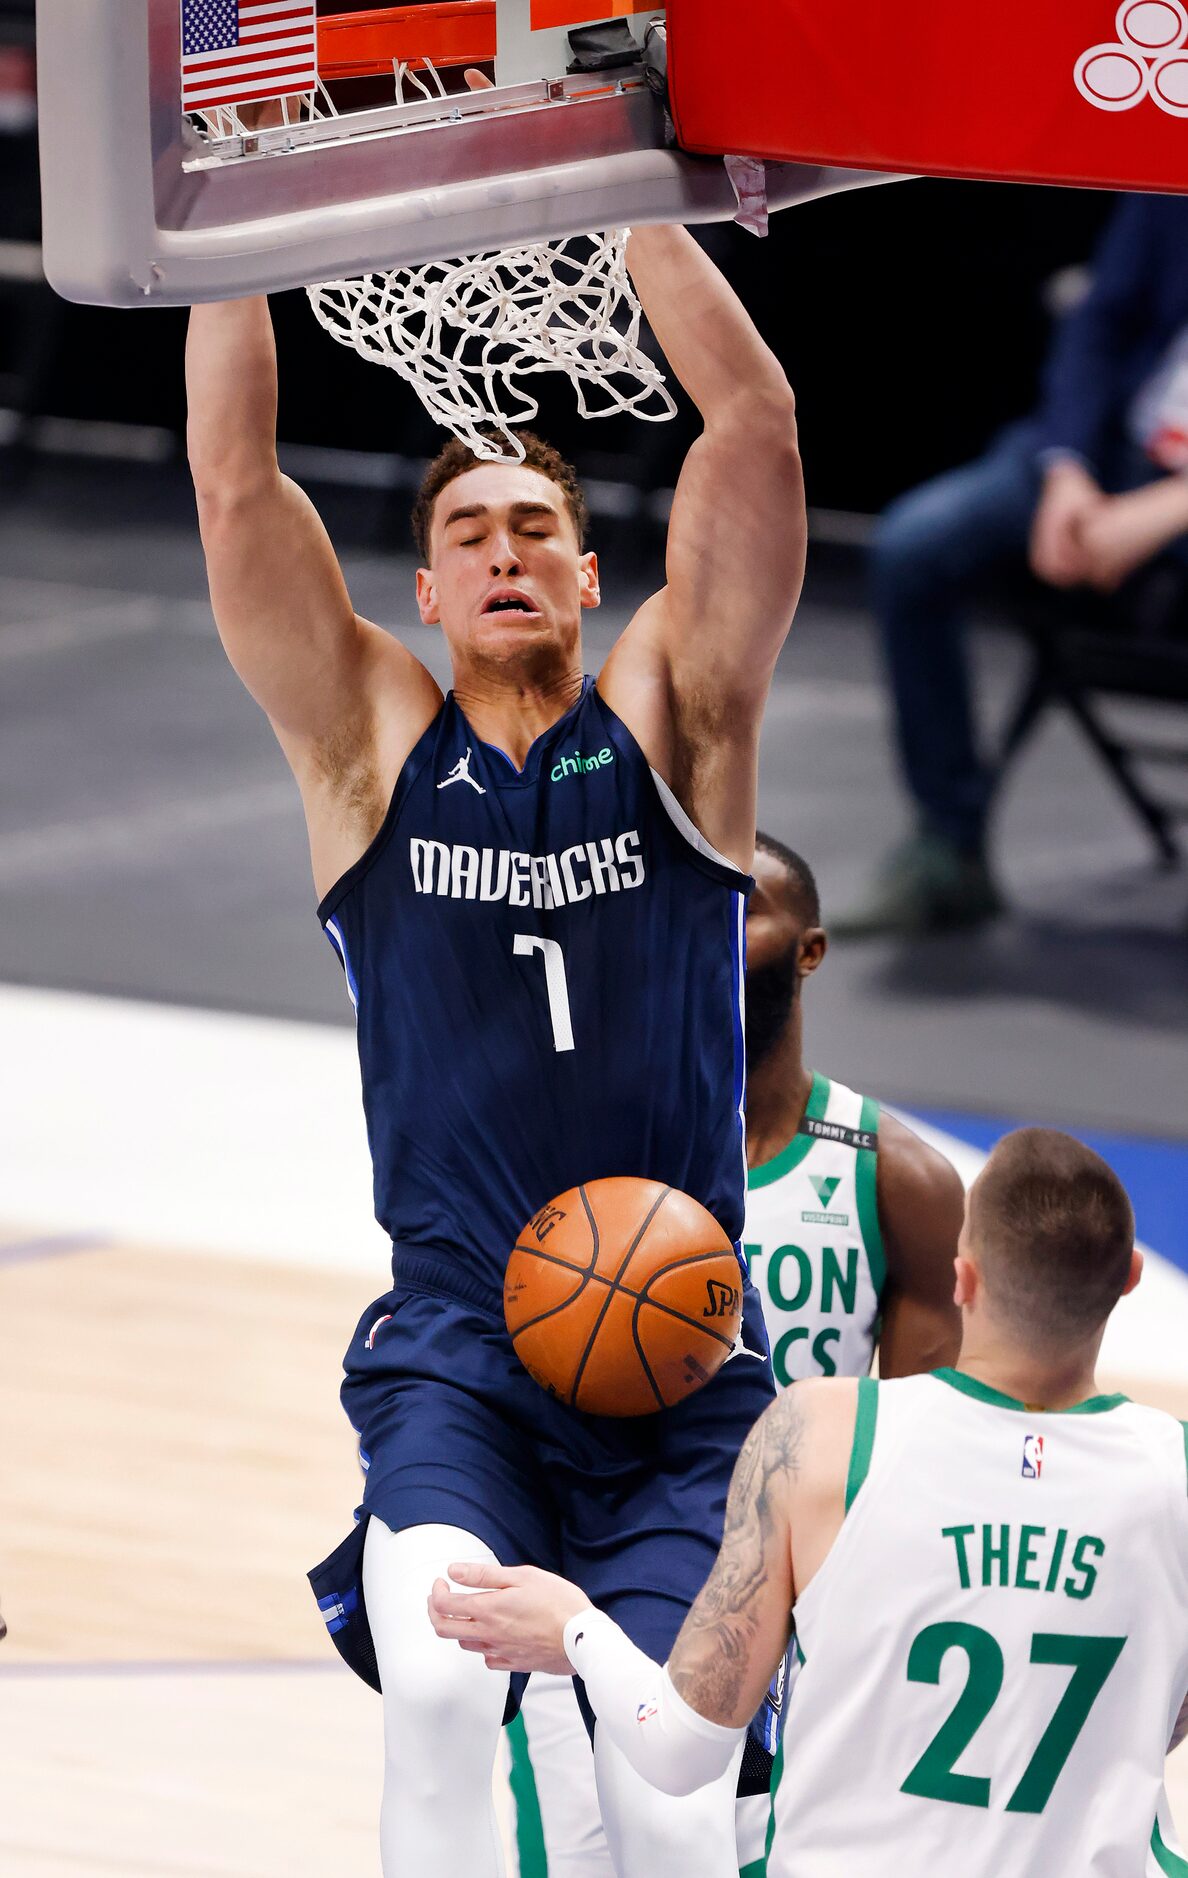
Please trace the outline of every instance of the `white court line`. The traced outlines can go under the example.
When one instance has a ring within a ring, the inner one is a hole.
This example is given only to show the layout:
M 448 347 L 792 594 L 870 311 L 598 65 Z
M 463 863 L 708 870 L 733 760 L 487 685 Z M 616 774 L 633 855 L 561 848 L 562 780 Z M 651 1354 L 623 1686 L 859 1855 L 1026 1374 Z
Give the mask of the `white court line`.
M 74 651 L 160 630 L 164 609 L 160 601 L 145 597 L 131 596 L 120 601 L 87 611 L 71 612 L 62 617 L 0 624 L 0 660 L 34 659 L 62 651 Z
M 102 607 L 122 601 L 128 602 L 160 600 L 160 596 L 87 582 L 61 581 L 34 576 L 0 573 L 0 603 L 8 603 L 14 594 L 27 596 L 32 601 L 43 601 L 55 596 L 60 604 L 81 610 L 98 602 Z
M 59 875 L 69 868 L 75 879 L 81 871 L 108 870 L 114 865 L 140 867 L 157 865 L 160 842 L 177 836 L 232 828 L 272 817 L 299 813 L 293 782 L 278 779 L 213 795 L 195 796 L 94 817 L 27 828 L 0 836 L 0 885 L 8 886 Z
M 371 1175 L 352 1030 L 0 985 L 0 1216 L 10 1228 L 33 1234 L 82 1233 L 159 1247 L 287 1260 L 322 1269 L 370 1272 L 378 1292 L 385 1287 L 390 1249 L 371 1212 Z M 1188 1276 L 1151 1252 L 1143 1284 L 1117 1308 L 1102 1358 L 1112 1373 L 1182 1382 L 1188 1347 Z M 949 1157 L 968 1184 L 984 1161 L 981 1151 L 906 1114 L 902 1118 Z

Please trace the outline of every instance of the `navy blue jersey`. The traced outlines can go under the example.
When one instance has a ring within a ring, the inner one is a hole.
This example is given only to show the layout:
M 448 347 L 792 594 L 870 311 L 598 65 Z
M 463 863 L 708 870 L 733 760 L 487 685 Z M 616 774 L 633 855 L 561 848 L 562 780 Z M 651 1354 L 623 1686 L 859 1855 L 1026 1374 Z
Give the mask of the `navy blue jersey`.
M 404 1247 L 423 1273 L 430 1258 L 446 1289 L 459 1280 L 499 1301 L 506 1259 L 520 1229 L 546 1201 L 579 1183 L 606 1176 L 650 1177 L 693 1194 L 737 1241 L 744 1209 L 742 976 L 747 876 L 710 850 L 589 678 L 576 705 L 534 743 L 520 772 L 498 748 L 479 742 L 451 693 L 402 768 L 384 824 L 368 850 L 329 893 L 318 912 L 343 962 L 356 1016 L 377 1217 L 394 1241 L 396 1271 Z

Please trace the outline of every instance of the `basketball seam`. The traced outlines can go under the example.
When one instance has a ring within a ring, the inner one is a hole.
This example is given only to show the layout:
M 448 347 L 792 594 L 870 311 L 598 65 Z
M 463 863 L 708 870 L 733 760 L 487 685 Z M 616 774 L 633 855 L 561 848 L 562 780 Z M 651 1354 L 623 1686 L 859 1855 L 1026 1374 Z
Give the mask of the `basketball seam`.
M 575 1273 L 591 1274 L 592 1265 L 583 1266 L 563 1258 L 556 1254 L 551 1254 L 538 1247 L 526 1245 L 518 1241 L 512 1252 L 522 1252 L 546 1262 L 553 1263 Z
M 632 1320 L 632 1335 L 640 1365 L 661 1409 L 666 1408 L 668 1405 L 657 1383 L 641 1343 L 638 1328 L 639 1302 L 638 1297 Z
M 520 1336 L 555 1315 L 568 1309 L 582 1294 L 590 1281 L 590 1275 L 587 1275 L 572 1296 L 546 1309 L 517 1327 L 515 1331 L 510 1333 L 513 1348 Z
M 658 1267 L 646 1278 L 644 1288 L 669 1272 L 686 1264 L 704 1262 L 709 1259 L 725 1257 L 731 1258 L 742 1276 L 740 1263 L 732 1245 L 727 1245 L 699 1254 L 679 1253 L 665 1264 Z
M 673 1261 L 650 1275 L 640 1292 L 636 1293 L 636 1301 L 632 1317 L 632 1336 L 641 1366 L 662 1407 L 669 1406 L 658 1387 L 643 1349 L 639 1328 L 639 1319 L 644 1306 L 672 1315 L 696 1330 L 727 1346 L 728 1353 L 734 1346 L 734 1342 L 685 1313 L 650 1296 L 649 1289 L 654 1281 L 672 1270 L 718 1258 L 723 1255 L 721 1250 Z
M 655 1281 L 672 1271 L 724 1256 L 720 1250 L 706 1254 L 677 1258 L 648 1276 L 642 1289 L 638 1291 L 625 1283 L 588 1270 L 582 1274 L 582 1282 L 570 1297 L 527 1320 L 510 1333 L 513 1346 L 521 1335 L 552 1316 L 569 1308 L 583 1293 L 589 1283 L 602 1284 L 612 1293 L 617 1290 L 636 1300 L 636 1310 L 633 1314 L 633 1326 L 638 1318 L 638 1307 L 645 1304 L 656 1310 L 678 1318 L 732 1349 L 733 1341 L 677 1308 L 650 1295 L 650 1287 Z M 530 1247 L 518 1246 L 514 1250 L 519 1250 L 552 1263 L 576 1275 L 582 1273 L 582 1268 Z
M 573 1304 L 581 1297 L 591 1281 L 598 1282 L 608 1282 L 599 1278 L 597 1274 L 551 1256 L 534 1252 L 532 1248 L 516 1248 L 535 1256 L 580 1276 L 581 1282 L 571 1295 L 557 1304 L 549 1307 L 517 1326 L 516 1330 L 510 1333 L 513 1346 L 520 1335 Z
M 621 1275 L 627 1269 L 634 1254 L 652 1221 L 672 1191 L 671 1187 L 665 1187 L 649 1209 L 624 1255 L 607 1296 L 601 1307 L 576 1370 L 571 1392 L 572 1405 L 577 1406 L 581 1381 L 599 1331 L 609 1310 L 615 1294 L 621 1287 Z M 579 1191 L 586 1206 L 595 1240 L 595 1258 L 598 1250 L 597 1227 L 586 1200 L 583 1186 Z
M 578 1188 L 579 1195 L 591 1230 L 592 1246 L 591 1263 L 588 1269 L 592 1272 L 596 1266 L 600 1245 L 600 1236 L 596 1217 L 590 1205 L 584 1182 Z
M 599 1247 L 599 1237 L 597 1223 L 589 1204 L 584 1184 L 578 1190 L 591 1229 L 592 1239 L 592 1251 L 589 1265 L 583 1268 L 536 1248 L 517 1243 L 513 1249 L 561 1266 L 568 1270 L 582 1274 L 581 1283 L 571 1296 L 518 1326 L 515 1332 L 510 1333 L 513 1349 L 519 1336 L 528 1330 L 575 1303 L 583 1294 L 594 1273 Z
M 670 1265 L 660 1268 L 649 1276 L 640 1292 L 636 1293 L 637 1302 L 634 1317 L 638 1317 L 639 1310 L 645 1304 L 654 1309 L 673 1315 L 714 1339 L 724 1344 L 729 1349 L 734 1348 L 734 1340 L 727 1337 L 684 1312 L 649 1295 L 650 1288 L 654 1281 L 675 1269 L 679 1269 L 720 1257 L 722 1252 L 713 1252 L 673 1261 Z
M 721 1333 L 711 1329 L 699 1320 L 694 1318 L 672 1306 L 660 1302 L 643 1294 L 636 1294 L 637 1302 L 633 1318 L 637 1318 L 640 1310 L 645 1306 L 676 1318 L 714 1340 L 720 1342 L 729 1350 L 734 1348 L 734 1340 L 726 1337 Z

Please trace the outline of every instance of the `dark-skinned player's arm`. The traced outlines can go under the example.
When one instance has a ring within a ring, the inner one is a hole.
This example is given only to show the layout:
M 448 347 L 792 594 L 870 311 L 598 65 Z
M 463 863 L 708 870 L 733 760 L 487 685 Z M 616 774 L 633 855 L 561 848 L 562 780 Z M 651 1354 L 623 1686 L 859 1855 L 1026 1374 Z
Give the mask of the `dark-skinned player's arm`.
M 758 735 L 775 661 L 791 624 L 804 574 L 806 518 L 793 395 L 780 365 L 721 273 L 683 227 L 649 227 L 633 231 L 627 251 L 632 281 L 670 368 L 697 408 L 705 426 L 682 466 L 669 525 L 665 587 L 644 604 L 616 646 L 599 680 L 600 688 L 709 842 L 745 870 L 753 855 Z
M 720 1776 L 731 1762 L 787 1648 L 794 1595 L 794 1566 L 801 1585 L 807 1584 L 826 1555 L 844 1517 L 845 1482 L 854 1427 L 856 1384 L 852 1379 L 814 1380 L 787 1389 L 756 1423 L 735 1465 L 718 1559 L 687 1616 L 664 1669 L 649 1658 L 573 1584 L 537 1569 L 462 1564 L 449 1568 L 454 1584 L 476 1588 L 460 1592 L 439 1579 L 428 1602 L 436 1633 L 477 1652 L 499 1671 L 540 1669 L 581 1675 L 598 1721 L 641 1774 L 664 1792 L 686 1794 Z
M 226 304 L 196 306 L 191 313 L 187 350 L 188 446 L 215 619 L 231 664 L 273 725 L 303 793 L 318 891 L 323 893 L 365 848 L 380 824 L 398 768 L 437 708 L 441 694 L 419 661 L 383 630 L 357 617 L 327 534 L 308 496 L 280 471 L 276 453 L 277 361 L 269 304 L 259 297 Z
M 887 1269 L 879 1343 L 879 1375 L 888 1378 L 925 1372 L 956 1362 L 961 1340 L 960 1312 L 954 1302 L 954 1260 L 964 1212 L 964 1192 L 961 1179 L 949 1161 L 896 1118 L 883 1112 L 880 1121 L 877 1167 L 877 1201 Z

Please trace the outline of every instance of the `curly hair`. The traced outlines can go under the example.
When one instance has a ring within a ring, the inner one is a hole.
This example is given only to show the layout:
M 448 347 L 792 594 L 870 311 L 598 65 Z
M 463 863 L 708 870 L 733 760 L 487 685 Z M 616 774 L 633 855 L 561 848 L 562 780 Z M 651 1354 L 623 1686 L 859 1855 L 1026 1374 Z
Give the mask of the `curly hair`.
M 756 833 L 756 846 L 783 865 L 799 914 L 808 926 L 819 926 L 821 922 L 821 909 L 818 888 L 812 869 L 804 858 L 784 842 L 760 829 Z
M 414 540 L 421 559 L 427 565 L 430 559 L 430 534 L 435 503 L 443 488 L 459 476 L 487 460 L 478 458 L 467 444 L 455 437 L 451 439 L 427 467 L 412 509 L 411 522 Z M 574 468 L 550 445 L 528 430 L 518 430 L 514 435 L 524 451 L 523 465 L 545 476 L 561 489 L 577 536 L 579 551 L 584 549 L 588 515 L 586 499 Z M 507 461 L 514 466 L 517 460 L 509 455 Z

